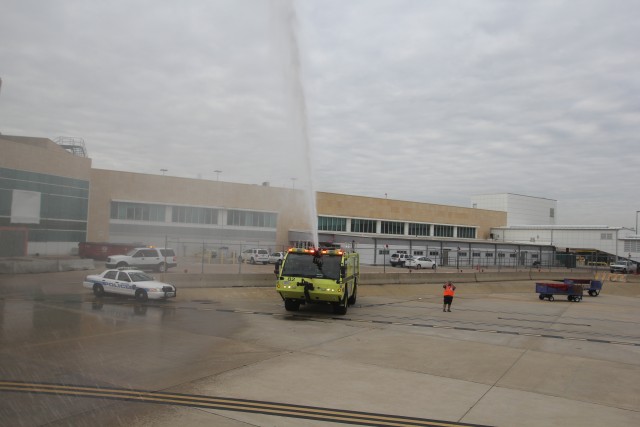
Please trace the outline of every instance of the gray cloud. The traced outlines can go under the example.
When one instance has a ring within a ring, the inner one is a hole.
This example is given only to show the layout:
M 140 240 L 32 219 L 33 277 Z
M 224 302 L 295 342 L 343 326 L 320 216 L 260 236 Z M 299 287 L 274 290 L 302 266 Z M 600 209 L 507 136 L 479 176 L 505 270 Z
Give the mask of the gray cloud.
M 282 186 L 308 186 L 307 151 L 295 125 L 300 104 L 291 95 L 293 77 L 300 76 L 304 88 L 314 185 L 317 190 L 445 204 L 468 206 L 472 194 L 508 192 L 558 199 L 560 223 L 588 223 L 634 226 L 638 206 L 634 196 L 639 178 L 638 129 L 640 122 L 640 57 L 636 54 L 640 28 L 636 21 L 640 4 L 631 0 L 608 2 L 575 0 L 523 2 L 487 1 L 295 1 L 301 69 L 292 68 L 286 29 L 287 2 L 245 1 L 189 1 L 176 4 L 163 1 L 119 1 L 97 4 L 78 1 L 7 0 L 0 16 L 0 76 L 4 80 L 0 101 L 0 129 L 1 133 L 49 137 L 64 135 L 85 138 L 95 167 L 153 173 L 164 167 L 173 175 L 215 179 L 214 169 L 223 171 L 219 179 L 257 184 L 266 181 Z

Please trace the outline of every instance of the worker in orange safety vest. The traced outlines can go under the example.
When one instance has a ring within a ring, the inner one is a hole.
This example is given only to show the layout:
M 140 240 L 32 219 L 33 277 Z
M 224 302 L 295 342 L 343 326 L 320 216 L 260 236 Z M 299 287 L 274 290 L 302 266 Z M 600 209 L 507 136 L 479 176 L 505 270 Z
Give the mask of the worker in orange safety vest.
M 443 285 L 444 293 L 443 291 L 444 297 L 443 312 L 447 311 L 451 313 L 451 306 L 456 288 L 449 280 L 447 283 Z

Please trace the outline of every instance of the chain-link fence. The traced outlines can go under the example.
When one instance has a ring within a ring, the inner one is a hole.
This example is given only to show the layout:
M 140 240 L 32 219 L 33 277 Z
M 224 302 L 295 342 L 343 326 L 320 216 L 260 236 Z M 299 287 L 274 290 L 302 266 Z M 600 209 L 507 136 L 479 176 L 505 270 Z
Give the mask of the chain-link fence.
M 275 253 L 279 252 L 283 253 L 289 248 L 287 246 L 268 244 L 259 242 L 239 243 L 212 243 L 182 240 L 167 238 L 165 246 L 174 249 L 178 258 L 180 263 L 190 265 L 201 265 L 203 271 L 205 265 L 222 265 L 237 264 L 242 262 L 242 252 L 252 248 L 264 249 L 271 255 L 276 256 Z
M 409 253 L 414 256 L 425 256 L 434 261 L 438 267 L 443 267 L 460 269 L 479 268 L 495 268 L 500 269 L 504 268 L 541 267 L 549 267 L 562 266 L 566 264 L 554 257 L 554 252 L 535 252 L 476 249 L 460 251 L 451 249 L 438 250 L 406 250 L 390 251 L 385 249 L 365 248 L 357 248 L 363 263 L 374 265 L 390 265 L 392 253 Z

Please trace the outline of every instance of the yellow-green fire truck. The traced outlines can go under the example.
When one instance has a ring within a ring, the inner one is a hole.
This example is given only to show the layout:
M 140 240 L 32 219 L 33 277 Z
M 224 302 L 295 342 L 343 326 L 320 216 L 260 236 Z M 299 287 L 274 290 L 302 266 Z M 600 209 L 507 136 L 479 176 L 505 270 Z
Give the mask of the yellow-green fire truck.
M 356 300 L 359 276 L 359 254 L 355 252 L 350 252 L 340 249 L 311 249 L 291 248 L 287 253 L 280 267 L 276 270 L 277 278 L 276 289 L 284 301 L 286 311 L 297 311 L 301 304 L 331 304 L 335 313 L 345 315 L 349 305 L 355 304 Z

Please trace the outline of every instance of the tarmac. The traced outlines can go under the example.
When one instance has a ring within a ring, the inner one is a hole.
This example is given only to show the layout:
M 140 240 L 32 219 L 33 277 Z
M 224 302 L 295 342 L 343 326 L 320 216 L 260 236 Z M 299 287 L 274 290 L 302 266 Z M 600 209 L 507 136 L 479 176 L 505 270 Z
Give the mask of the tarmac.
M 253 351 L 269 353 L 264 359 L 197 382 L 189 392 L 210 396 L 241 396 L 245 399 L 390 414 L 434 420 L 446 425 L 457 423 L 503 426 L 640 426 L 640 303 L 637 284 L 620 285 L 614 290 L 610 285 L 599 297 L 588 297 L 578 304 L 563 300 L 541 301 L 531 292 L 533 283 L 505 282 L 474 285 L 459 285 L 451 312 L 442 313 L 439 285 L 362 286 L 359 302 L 341 319 L 321 309 L 308 309 L 292 315 L 276 310 L 271 289 L 188 290 L 191 296 L 225 300 L 250 325 L 234 338 L 252 346 Z M 211 411 L 226 420 L 215 418 L 213 425 L 234 426 L 310 426 L 319 424 L 298 419 L 265 417 L 261 415 Z M 151 419 L 153 425 L 205 425 L 208 417 L 178 408 L 173 414 Z
M 230 404 L 229 410 L 201 406 L 155 405 L 127 402 L 110 403 L 45 423 L 49 425 L 208 426 L 237 427 L 260 426 L 416 425 L 567 426 L 640 426 L 640 282 L 605 282 L 601 295 L 573 303 L 558 297 L 554 302 L 540 300 L 535 292 L 535 280 L 503 280 L 459 282 L 451 312 L 443 312 L 441 283 L 362 284 L 357 302 L 343 317 L 322 306 L 303 307 L 299 312 L 286 312 L 273 287 L 179 287 L 179 297 L 160 307 L 150 304 L 143 317 L 121 314 L 121 303 L 98 310 L 90 308 L 92 296 L 74 285 L 83 272 L 67 272 L 48 275 L 0 276 L 0 288 L 11 292 L 2 298 L 6 324 L 18 325 L 8 317 L 13 303 L 27 304 L 17 296 L 21 288 L 39 287 L 33 315 L 55 306 L 54 288 L 68 301 L 71 288 L 84 298 L 62 307 L 80 327 L 54 336 L 51 342 L 39 341 L 29 344 L 37 359 L 47 347 L 63 345 L 65 349 L 79 348 L 88 355 L 74 362 L 93 365 L 93 375 L 115 387 L 129 387 L 187 395 L 194 401 L 212 398 L 239 399 L 287 408 L 285 413 L 245 412 Z M 88 349 L 98 346 L 111 352 L 97 355 L 98 360 L 110 361 L 124 343 L 131 348 L 126 355 L 145 361 L 150 372 L 127 370 L 127 378 L 94 363 Z M 394 416 L 396 420 L 363 423 L 307 418 L 296 404 L 323 414 L 346 414 L 355 410 L 382 421 Z M 24 350 L 4 346 L 0 353 L 7 358 L 4 368 L 16 373 L 9 363 L 22 363 Z M 73 372 L 74 368 L 48 352 L 47 372 Z M 210 312 L 212 321 L 225 323 L 225 334 L 210 332 L 206 323 Z M 197 346 L 208 351 L 182 360 L 180 353 Z M 160 359 L 143 353 L 150 344 L 163 348 Z M 38 401 L 36 396 L 14 402 L 12 408 L 26 401 L 37 413 Z M 41 328 L 59 327 L 60 322 L 41 322 Z M 87 326 L 90 319 L 101 326 L 95 331 Z M 145 331 L 144 344 L 132 350 Z M 38 339 L 49 336 L 40 330 Z M 16 332 L 4 331 L 6 338 Z

